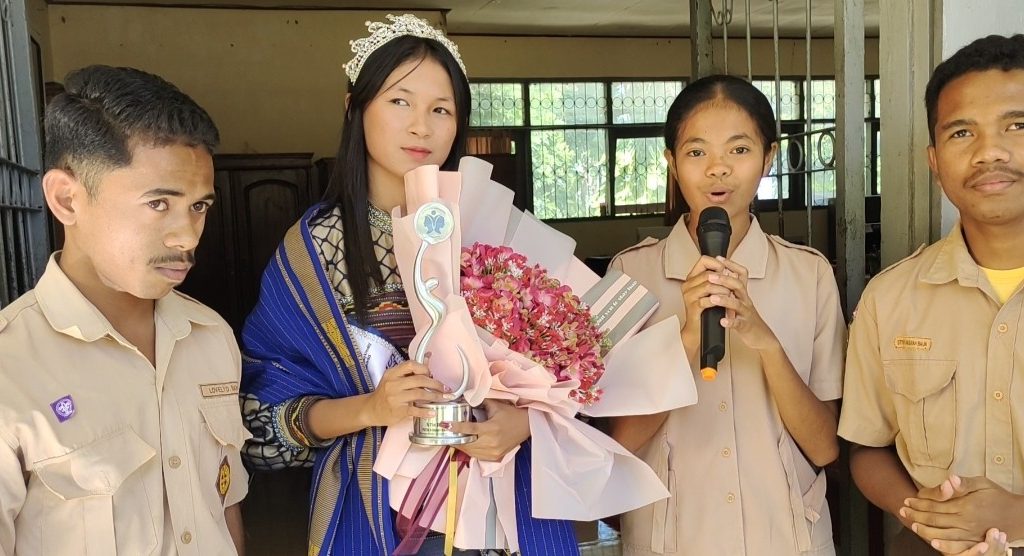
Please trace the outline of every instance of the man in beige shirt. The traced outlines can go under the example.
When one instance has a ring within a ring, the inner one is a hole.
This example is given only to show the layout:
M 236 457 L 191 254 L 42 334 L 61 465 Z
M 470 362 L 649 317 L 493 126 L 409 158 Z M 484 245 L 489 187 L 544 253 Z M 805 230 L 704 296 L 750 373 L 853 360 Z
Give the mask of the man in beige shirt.
M 1024 397 L 1023 293 L 1019 290 L 1024 274 L 1024 34 L 1011 37 L 990 36 L 968 45 L 936 68 L 925 94 L 932 144 L 928 149 L 929 163 L 947 197 L 960 210 L 960 221 L 946 238 L 898 263 L 872 280 L 863 295 L 851 329 L 839 434 L 857 445 L 850 458 L 853 478 L 869 500 L 898 518 L 907 527 L 889 553 L 1003 554 L 1003 545 L 1024 546 L 1024 405 L 1013 402 Z
M 36 287 L 0 312 L 0 524 L 0 555 L 231 554 L 243 551 L 239 503 L 247 491 L 247 477 L 238 453 L 248 434 L 242 423 L 237 397 L 241 358 L 229 326 L 211 310 L 171 289 L 185 279 L 214 194 L 212 156 L 219 135 L 208 115 L 187 96 L 161 78 L 133 69 L 92 66 L 68 75 L 65 93 L 53 99 L 46 113 L 47 171 L 42 180 L 47 205 L 66 230 L 64 250 L 53 255 Z

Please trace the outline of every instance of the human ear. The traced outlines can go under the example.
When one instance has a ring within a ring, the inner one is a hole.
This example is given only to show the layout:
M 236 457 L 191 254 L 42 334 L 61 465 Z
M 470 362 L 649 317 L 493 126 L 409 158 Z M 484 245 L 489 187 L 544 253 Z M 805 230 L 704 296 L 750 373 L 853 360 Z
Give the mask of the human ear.
M 84 186 L 79 179 L 66 170 L 60 169 L 51 169 L 45 173 L 42 179 L 42 185 L 45 199 L 48 207 L 58 221 L 67 226 L 75 225 L 77 219 L 77 214 L 75 208 L 76 200 L 87 194 Z

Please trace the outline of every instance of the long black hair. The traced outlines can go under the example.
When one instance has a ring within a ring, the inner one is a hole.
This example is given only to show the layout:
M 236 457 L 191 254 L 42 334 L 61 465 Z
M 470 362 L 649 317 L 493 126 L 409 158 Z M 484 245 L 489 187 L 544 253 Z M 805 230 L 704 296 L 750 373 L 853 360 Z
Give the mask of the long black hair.
M 383 276 L 375 254 L 368 217 L 369 190 L 368 169 L 368 154 L 365 138 L 363 120 L 367 106 L 378 95 L 386 80 L 396 68 L 409 61 L 433 59 L 443 67 L 451 79 L 456 109 L 457 128 L 455 137 L 448 157 L 442 166 L 441 170 L 455 170 L 461 157 L 465 155 L 470 111 L 470 91 L 468 81 L 460 66 L 448 49 L 435 40 L 412 36 L 403 36 L 392 40 L 380 47 L 367 58 L 355 83 L 349 83 L 349 96 L 341 141 L 331 176 L 323 198 L 326 211 L 338 206 L 341 215 L 345 256 L 357 317 L 364 321 L 367 314 L 371 284 L 383 285 Z
M 768 155 L 772 146 L 778 139 L 772 107 L 766 96 L 750 82 L 738 77 L 726 75 L 712 75 L 697 80 L 685 87 L 674 100 L 667 113 L 664 135 L 666 148 L 674 155 L 680 129 L 692 113 L 706 103 L 719 100 L 731 103 L 745 112 L 754 122 L 761 137 L 764 155 Z M 687 209 L 678 184 L 672 184 L 668 209 L 666 213 L 666 224 L 673 225 Z

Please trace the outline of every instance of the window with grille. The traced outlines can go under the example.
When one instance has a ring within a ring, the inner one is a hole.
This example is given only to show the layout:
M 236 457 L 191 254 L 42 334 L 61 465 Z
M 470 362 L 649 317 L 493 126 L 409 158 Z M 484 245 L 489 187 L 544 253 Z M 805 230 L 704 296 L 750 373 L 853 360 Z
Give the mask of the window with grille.
M 37 99 L 30 44 L 26 23 L 24 0 L 10 0 L 0 12 L 0 23 L 4 31 L 0 37 L 0 306 L 6 305 L 34 286 L 36 278 L 41 274 L 49 251 L 43 202 L 39 180 L 41 166 Z
M 515 153 L 526 158 L 532 193 L 528 207 L 542 219 L 570 219 L 662 214 L 666 197 L 667 164 L 664 158 L 663 124 L 669 106 L 684 85 L 683 80 L 610 80 L 554 81 L 527 80 L 471 83 L 472 107 L 470 122 L 476 132 L 503 135 L 521 133 L 522 140 Z M 814 79 L 808 89 L 804 79 L 782 79 L 777 92 L 774 78 L 753 81 L 768 98 L 780 118 L 783 138 L 769 177 L 763 179 L 757 195 L 766 208 L 777 205 L 780 194 L 786 209 L 806 206 L 808 197 L 813 206 L 825 206 L 835 195 L 835 133 L 836 85 L 833 79 Z M 879 79 L 868 79 L 865 84 L 866 131 L 865 136 L 865 164 L 866 194 L 879 194 Z M 805 96 L 810 94 L 811 128 L 807 128 Z
M 523 154 L 529 161 L 527 166 L 532 189 L 532 210 L 541 219 L 565 219 L 654 214 L 663 213 L 666 190 L 667 166 L 663 156 L 662 127 L 668 107 L 683 86 L 683 81 L 630 81 L 593 80 L 569 82 L 546 81 L 473 83 L 471 126 L 483 130 L 521 130 L 525 135 Z
M 782 183 L 783 206 L 789 208 L 804 208 L 809 200 L 812 206 L 825 206 L 835 197 L 836 189 L 835 146 L 836 84 L 833 79 L 813 79 L 808 93 L 805 79 L 787 79 L 781 81 L 780 95 L 776 95 L 775 80 L 757 80 L 753 82 L 768 98 L 780 118 L 783 138 L 780 144 L 780 156 L 773 162 L 770 176 L 763 179 L 758 191 L 758 199 L 769 207 L 778 205 L 779 181 Z M 878 195 L 880 191 L 878 180 L 880 164 L 879 144 L 880 134 L 880 120 L 879 79 L 866 79 L 864 92 L 865 112 L 865 195 Z M 806 116 L 806 97 L 809 93 L 811 126 L 808 130 Z

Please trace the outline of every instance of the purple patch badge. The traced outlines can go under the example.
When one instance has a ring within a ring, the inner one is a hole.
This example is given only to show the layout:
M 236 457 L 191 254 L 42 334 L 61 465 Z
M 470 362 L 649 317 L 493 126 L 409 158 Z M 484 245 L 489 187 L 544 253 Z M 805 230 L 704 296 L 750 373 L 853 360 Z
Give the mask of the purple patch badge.
M 50 404 L 53 411 L 59 422 L 63 423 L 69 419 L 74 415 L 76 410 L 73 399 L 70 395 L 66 395 Z

